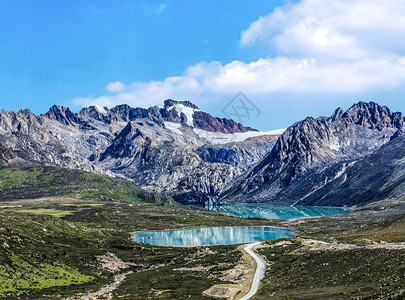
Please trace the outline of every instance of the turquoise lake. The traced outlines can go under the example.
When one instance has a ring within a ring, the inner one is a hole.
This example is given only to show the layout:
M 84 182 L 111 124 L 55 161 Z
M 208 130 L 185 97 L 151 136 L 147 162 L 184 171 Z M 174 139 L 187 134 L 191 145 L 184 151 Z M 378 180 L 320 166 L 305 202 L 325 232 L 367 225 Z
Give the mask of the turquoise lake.
M 134 241 L 158 246 L 167 246 L 180 247 L 210 245 L 221 245 L 242 244 L 271 239 L 276 239 L 290 236 L 294 231 L 289 229 L 265 227 L 208 227 L 202 228 L 167 231 L 151 231 L 134 233 L 133 236 Z M 351 210 L 346 208 L 324 207 L 294 206 L 253 205 L 223 205 L 208 209 L 224 212 L 241 217 L 248 218 L 283 219 L 294 219 L 306 217 L 324 216 L 342 214 Z
M 347 208 L 327 207 L 296 206 L 284 206 L 262 205 L 222 205 L 214 207 L 208 208 L 205 209 L 220 211 L 224 212 L 241 217 L 248 218 L 282 219 L 295 219 L 299 218 L 308 217 L 324 216 L 342 214 L 351 210 Z
M 133 233 L 133 241 L 159 246 L 185 247 L 190 246 L 215 245 L 226 245 L 252 243 L 252 242 L 271 239 L 275 239 L 292 236 L 293 230 L 281 228 L 259 227 L 207 227 L 205 228 L 187 229 L 183 230 L 165 231 L 154 231 Z

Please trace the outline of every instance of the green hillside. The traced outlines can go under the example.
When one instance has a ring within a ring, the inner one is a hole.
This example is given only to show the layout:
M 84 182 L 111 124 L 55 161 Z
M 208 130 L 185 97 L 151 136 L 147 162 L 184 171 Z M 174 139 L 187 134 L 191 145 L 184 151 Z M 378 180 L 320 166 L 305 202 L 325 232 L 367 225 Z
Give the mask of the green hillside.
M 124 180 L 75 170 L 46 167 L 21 167 L 16 168 L 0 168 L 0 299 L 64 299 L 71 296 L 80 299 L 84 295 L 92 295 L 104 287 L 108 287 L 120 277 L 122 281 L 103 296 L 119 299 L 212 299 L 202 295 L 203 291 L 216 284 L 228 284 L 230 279 L 226 272 L 244 262 L 239 246 L 192 247 L 188 248 L 159 247 L 136 243 L 131 240 L 130 232 L 141 230 L 160 230 L 186 228 L 198 226 L 280 226 L 294 228 L 301 239 L 285 239 L 280 246 L 274 247 L 278 240 L 267 243 L 261 252 L 270 263 L 257 298 L 264 299 L 274 293 L 282 298 L 295 298 L 312 299 L 322 297 L 337 299 L 354 297 L 359 299 L 389 295 L 394 298 L 404 296 L 400 289 L 404 280 L 399 276 L 404 270 L 404 249 L 366 249 L 354 247 L 358 243 L 404 243 L 404 201 L 400 199 L 383 201 L 363 207 L 342 215 L 288 221 L 238 218 L 196 207 L 184 206 L 163 195 L 147 192 Z M 336 249 L 314 252 L 304 238 L 320 239 L 336 243 Z M 310 275 L 311 282 L 299 280 Z M 351 277 L 356 282 L 347 287 Z M 327 280 L 328 276 L 335 278 L 332 283 Z M 390 269 L 380 273 L 386 266 Z M 344 265 L 339 261 L 344 256 Z M 293 268 L 293 273 L 285 272 Z M 361 276 L 365 271 L 368 277 Z M 349 242 L 352 247 L 344 246 Z
M 105 176 L 74 170 L 49 167 L 30 167 L 28 168 L 0 168 L 0 298 L 9 299 L 56 299 L 66 296 L 95 291 L 114 280 L 114 276 L 127 272 L 133 272 L 120 287 L 141 299 L 146 299 L 152 294 L 152 288 L 160 285 L 171 286 L 173 297 L 179 299 L 193 295 L 191 299 L 206 299 L 202 295 L 202 291 L 221 281 L 221 271 L 231 267 L 239 261 L 241 254 L 237 246 L 217 247 L 214 253 L 199 256 L 200 248 L 165 248 L 136 244 L 130 238 L 130 231 L 191 227 L 195 226 L 260 225 L 274 224 L 267 220 L 248 220 L 224 215 L 182 205 L 163 195 L 147 192 L 126 181 Z M 187 271 L 172 277 L 178 267 L 189 267 L 195 265 L 205 264 L 209 268 L 214 267 L 211 277 L 207 277 L 205 272 Z M 102 264 L 100 257 L 110 254 L 124 262 L 121 268 L 111 271 Z M 143 289 L 132 289 L 126 283 L 143 281 Z M 200 284 L 190 287 L 189 281 L 194 280 Z M 159 284 L 154 281 L 160 278 L 167 278 Z M 176 265 L 170 265 L 170 261 L 175 261 Z M 219 262 L 222 268 L 215 267 Z

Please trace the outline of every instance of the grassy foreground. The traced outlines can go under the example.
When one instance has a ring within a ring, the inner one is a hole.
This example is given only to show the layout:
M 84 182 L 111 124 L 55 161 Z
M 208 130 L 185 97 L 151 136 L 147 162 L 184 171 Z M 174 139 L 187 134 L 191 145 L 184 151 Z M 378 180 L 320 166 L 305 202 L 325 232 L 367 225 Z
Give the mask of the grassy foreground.
M 297 220 L 285 221 L 281 223 L 284 226 L 290 226 L 298 230 L 300 236 L 320 239 L 330 242 L 362 244 L 375 243 L 398 243 L 405 242 L 405 199 L 388 199 L 386 200 L 372 203 L 345 214 L 327 217 L 311 218 Z
M 134 243 L 128 233 L 138 230 L 154 230 L 203 226 L 231 226 L 274 225 L 296 228 L 299 238 L 286 241 L 272 241 L 260 252 L 270 264 L 256 299 L 378 299 L 401 299 L 405 294 L 404 262 L 405 249 L 374 249 L 350 247 L 335 249 L 313 249 L 306 243 L 306 238 L 320 239 L 330 242 L 356 244 L 405 241 L 405 201 L 389 200 L 373 204 L 345 215 L 287 221 L 275 221 L 256 219 L 244 219 L 181 205 L 175 202 L 169 197 L 146 192 L 125 181 L 83 172 L 47 167 L 0 169 L 0 299 L 80 299 L 84 296 L 93 294 L 113 282 L 116 275 L 125 274 L 125 279 L 99 299 L 105 299 L 108 295 L 112 299 L 212 299 L 201 293 L 214 285 L 230 283 L 233 279 L 225 274 L 241 262 L 242 253 L 234 246 L 225 246 L 182 248 L 158 247 Z
M 125 181 L 78 171 L 44 167 L 28 168 L 0 169 L 1 208 L 0 217 L 0 299 L 64 299 L 68 296 L 72 299 L 78 299 L 113 282 L 115 275 L 131 272 L 120 285 L 108 294 L 115 299 L 147 299 L 151 298 L 172 299 L 211 299 L 203 296 L 202 292 L 215 284 L 229 282 L 223 276 L 223 272 L 234 267 L 241 259 L 242 253 L 234 246 L 181 248 L 157 247 L 134 243 L 128 234 L 133 231 L 201 226 L 254 225 L 271 225 L 271 220 L 247 220 L 180 205 L 169 197 L 146 192 Z
M 269 268 L 258 294 L 254 299 L 268 299 L 270 296 L 275 299 L 405 299 L 405 246 L 393 246 L 405 242 L 405 200 L 397 199 L 390 199 L 384 201 L 373 203 L 346 214 L 333 216 L 301 219 L 281 222 L 282 226 L 290 226 L 296 229 L 300 238 L 269 241 L 259 252 L 268 260 Z M 321 246 L 311 243 L 311 239 L 322 240 L 333 244 Z
M 361 247 L 357 248 L 344 248 L 331 250 L 323 249 L 313 249 L 299 239 L 291 239 L 283 242 L 275 241 L 268 242 L 268 246 L 259 250 L 269 263 L 270 267 L 259 292 L 255 299 L 269 299 L 269 295 L 274 299 L 403 299 L 404 295 L 405 253 L 404 249 L 377 249 Z

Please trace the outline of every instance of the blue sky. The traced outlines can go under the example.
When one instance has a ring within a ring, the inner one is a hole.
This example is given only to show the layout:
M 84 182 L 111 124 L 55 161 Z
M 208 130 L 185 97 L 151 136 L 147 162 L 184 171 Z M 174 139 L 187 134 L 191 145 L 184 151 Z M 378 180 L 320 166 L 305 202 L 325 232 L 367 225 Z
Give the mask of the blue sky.
M 241 90 L 261 111 L 260 116 L 245 120 L 244 124 L 264 130 L 286 127 L 298 120 L 309 116 L 330 115 L 337 106 L 347 108 L 357 101 L 374 101 L 399 111 L 405 111 L 404 91 L 405 80 L 405 5 L 400 1 L 390 0 L 384 1 L 338 0 L 331 2 L 320 0 L 282 1 L 196 1 L 52 0 L 2 0 L 0 4 L 0 109 L 16 110 L 28 107 L 36 114 L 45 113 L 52 104 L 68 106 L 77 111 L 83 106 L 96 104 L 111 106 L 122 103 L 146 107 L 160 103 L 167 98 L 190 100 L 214 115 L 223 117 L 222 108 Z

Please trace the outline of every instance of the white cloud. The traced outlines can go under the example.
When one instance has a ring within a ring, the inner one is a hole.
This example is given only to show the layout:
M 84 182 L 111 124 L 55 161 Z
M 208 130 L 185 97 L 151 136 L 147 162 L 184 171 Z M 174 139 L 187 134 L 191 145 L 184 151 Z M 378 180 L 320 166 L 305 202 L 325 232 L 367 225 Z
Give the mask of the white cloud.
M 267 43 L 281 54 L 296 57 L 325 57 L 329 58 L 357 59 L 365 56 L 390 55 L 405 51 L 405 41 L 403 37 L 405 33 L 405 2 L 401 0 L 336 0 L 332 1 L 316 0 L 304 0 L 296 4 L 290 4 L 284 7 L 275 9 L 274 11 L 252 23 L 241 35 L 241 46 L 248 46 L 259 42 Z
M 116 92 L 121 92 L 125 89 L 125 85 L 119 81 L 115 81 L 117 82 L 112 82 L 108 84 L 105 88 L 108 91 L 113 93 Z
M 218 62 L 205 62 L 190 66 L 181 76 L 169 77 L 160 81 L 138 82 L 126 86 L 120 82 L 112 82 L 105 87 L 111 94 L 99 97 L 90 97 L 74 99 L 77 105 L 94 105 L 111 106 L 122 103 L 145 107 L 157 104 L 168 98 L 187 99 L 197 103 L 217 100 L 226 95 L 226 99 L 241 90 L 249 96 L 270 96 L 273 92 L 337 93 L 360 92 L 380 88 L 390 89 L 402 86 L 405 82 L 405 38 L 405 2 L 394 0 L 379 1 L 371 0 L 336 0 L 332 1 L 316 0 L 302 0 L 301 2 L 287 5 L 279 8 L 254 22 L 242 33 L 240 42 L 242 46 L 251 46 L 257 43 L 266 43 L 278 53 L 277 57 L 262 58 L 252 62 L 235 61 L 224 65 Z
M 77 105 L 94 105 L 111 106 L 124 103 L 135 106 L 147 107 L 160 104 L 162 100 L 169 98 L 187 99 L 197 103 L 212 101 L 224 95 L 231 96 L 241 90 L 251 96 L 261 96 L 279 91 L 290 92 L 319 92 L 323 93 L 356 92 L 374 88 L 390 88 L 397 87 L 405 82 L 405 58 L 397 57 L 375 59 L 365 59 L 354 62 L 335 64 L 320 63 L 314 59 L 268 58 L 249 63 L 238 61 L 223 65 L 218 62 L 203 63 L 190 67 L 182 76 L 166 78 L 162 81 L 138 82 L 125 86 L 124 91 L 109 95 L 98 97 L 91 97 L 74 99 Z
M 169 77 L 162 81 L 136 82 L 129 85 L 124 85 L 120 86 L 120 91 L 116 91 L 109 95 L 105 95 L 98 97 L 82 97 L 74 99 L 74 103 L 81 106 L 96 105 L 111 107 L 118 104 L 127 104 L 135 106 L 146 107 L 159 104 L 164 100 L 170 98 L 175 98 L 174 95 L 178 98 L 187 98 L 195 96 L 196 97 L 201 94 L 200 87 L 198 80 L 186 74 L 184 76 L 174 77 Z M 106 89 L 113 92 L 110 88 L 109 90 L 110 85 L 116 83 L 111 83 L 107 85 Z

